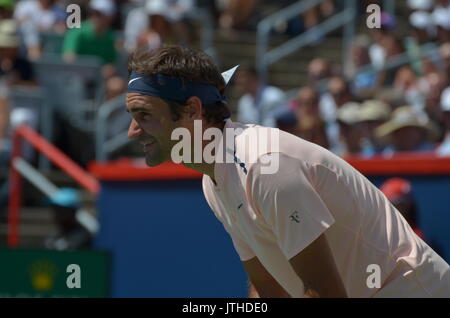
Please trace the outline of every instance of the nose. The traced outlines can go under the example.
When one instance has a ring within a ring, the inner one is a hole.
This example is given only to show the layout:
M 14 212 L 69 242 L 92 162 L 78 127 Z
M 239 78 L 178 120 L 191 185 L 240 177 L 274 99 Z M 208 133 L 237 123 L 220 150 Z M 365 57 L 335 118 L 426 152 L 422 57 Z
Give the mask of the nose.
M 132 120 L 129 127 L 128 134 L 128 138 L 133 139 L 139 137 L 143 132 L 143 131 L 139 126 L 135 119 L 132 119 Z

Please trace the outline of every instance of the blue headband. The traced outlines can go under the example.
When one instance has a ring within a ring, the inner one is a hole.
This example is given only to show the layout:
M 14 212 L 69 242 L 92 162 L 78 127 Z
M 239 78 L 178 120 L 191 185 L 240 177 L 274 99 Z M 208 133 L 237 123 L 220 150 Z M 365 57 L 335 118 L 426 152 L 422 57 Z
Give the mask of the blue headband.
M 203 83 L 195 83 L 180 78 L 176 78 L 160 74 L 144 75 L 132 71 L 128 85 L 128 93 L 137 93 L 161 98 L 185 104 L 187 99 L 193 96 L 198 96 L 204 105 L 213 104 L 217 102 L 227 102 L 226 97 L 221 94 L 217 88 L 211 85 Z

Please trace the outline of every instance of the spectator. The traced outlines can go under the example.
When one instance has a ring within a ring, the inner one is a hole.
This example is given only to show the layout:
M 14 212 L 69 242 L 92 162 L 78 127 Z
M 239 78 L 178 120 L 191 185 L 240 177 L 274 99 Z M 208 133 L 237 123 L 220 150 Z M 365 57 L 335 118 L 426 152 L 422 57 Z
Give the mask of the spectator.
M 274 111 L 286 103 L 286 98 L 284 92 L 277 88 L 272 86 L 262 86 L 255 68 L 250 66 L 241 66 L 236 77 L 235 83 L 235 87 L 238 93 L 243 95 L 238 102 L 238 121 L 245 123 L 261 124 L 265 126 L 274 127 L 275 125 Z
M 440 156 L 450 156 L 450 86 L 443 91 L 440 103 L 442 112 L 442 116 L 445 128 L 445 136 L 444 140 L 439 146 L 437 149 L 437 154 Z
M 337 122 L 339 126 L 339 145 L 334 151 L 338 156 L 344 157 L 358 155 L 361 153 L 361 132 L 358 124 L 360 120 L 359 116 L 360 108 L 360 104 L 355 102 L 347 102 L 338 109 L 337 114 Z
M 359 37 L 357 41 L 355 41 L 351 49 L 351 57 L 350 66 L 351 70 L 348 75 L 352 80 L 351 87 L 354 94 L 361 96 L 367 96 L 372 95 L 377 82 L 377 74 L 373 70 L 369 70 L 362 72 L 356 72 L 362 67 L 370 65 L 369 48 L 368 40 L 365 38 Z
M 329 148 L 329 144 L 325 128 L 325 122 L 321 119 L 319 109 L 319 94 L 313 87 L 302 87 L 299 91 L 296 101 L 297 106 L 296 108 L 297 126 L 296 135 L 304 139 L 317 144 L 325 148 Z
M 417 205 L 414 198 L 412 190 L 412 186 L 410 182 L 405 179 L 399 178 L 390 178 L 381 185 L 380 189 L 390 201 L 402 215 L 414 231 L 421 239 L 425 240 L 425 236 L 418 226 L 417 213 Z
M 249 19 L 253 13 L 254 13 L 257 1 L 255 0 L 242 1 L 238 0 L 230 0 L 226 1 L 221 1 L 222 5 L 222 13 L 219 18 L 219 27 L 229 32 L 232 29 L 236 29 L 245 28 L 248 24 Z
M 443 72 L 446 74 L 450 74 L 450 42 L 449 42 L 442 44 L 439 49 L 439 55 L 442 61 L 443 67 Z
M 332 76 L 332 70 L 331 63 L 327 59 L 323 58 L 315 58 L 309 63 L 308 68 L 308 76 L 309 84 L 318 89 L 322 94 L 326 89 L 325 83 L 322 81 Z
M 27 0 L 23 1 L 19 1 L 15 9 L 14 16 L 20 25 L 20 29 L 27 52 L 28 59 L 35 60 L 41 56 L 40 32 L 50 32 L 63 33 L 66 29 L 66 13 L 64 9 L 56 4 L 56 0 Z
M 425 95 L 425 111 L 429 117 L 431 119 L 438 124 L 441 120 L 441 110 L 439 106 L 441 101 L 441 96 L 444 90 L 449 84 L 448 78 L 445 73 L 434 72 L 434 73 L 427 74 L 424 78 L 424 90 L 423 94 Z
M 418 74 L 423 73 L 421 62 L 421 51 L 420 46 L 425 43 L 430 41 L 434 33 L 433 22 L 431 15 L 425 11 L 417 11 L 412 13 L 409 17 L 409 23 L 411 26 L 410 36 L 406 38 L 405 45 L 406 51 L 412 60 L 411 64 L 412 64 L 414 71 Z
M 382 152 L 386 145 L 385 140 L 378 138 L 375 133 L 376 129 L 387 121 L 390 115 L 390 107 L 385 103 L 379 100 L 367 100 L 361 104 L 361 107 L 359 111 L 359 122 L 362 138 L 361 147 L 362 147 L 361 151 L 362 155 L 369 157 Z
M 437 36 L 437 40 L 442 43 L 450 41 L 450 7 L 436 7 L 432 13 L 432 17 L 435 25 L 436 27 Z
M 393 112 L 390 120 L 376 129 L 376 133 L 379 138 L 390 137 L 390 144 L 383 153 L 385 155 L 391 155 L 398 152 L 410 152 L 433 151 L 435 147 L 432 141 L 436 138 L 438 133 L 435 124 L 431 122 L 425 114 L 417 111 L 410 106 L 402 106 Z
M 372 64 L 376 70 L 380 70 L 384 67 L 387 55 L 385 44 L 386 42 L 386 38 L 391 38 L 394 36 L 392 32 L 396 25 L 395 17 L 385 12 L 381 13 L 381 27 L 372 29 L 370 34 L 372 38 L 372 44 L 369 48 L 369 54 Z
M 121 77 L 117 75 L 115 64 L 117 58 L 116 41 L 116 36 L 111 27 L 111 23 L 115 12 L 115 3 L 111 0 L 92 0 L 90 3 L 90 18 L 86 21 L 82 23 L 81 28 L 68 31 L 64 40 L 63 50 L 64 58 L 67 62 L 73 62 L 79 56 L 94 56 L 99 58 L 103 62 L 102 72 L 105 83 L 106 97 L 110 99 L 125 91 L 126 83 Z
M 423 110 L 425 102 L 425 98 L 421 93 L 417 77 L 410 65 L 400 67 L 395 75 L 394 84 L 394 88 L 402 92 L 408 104 L 409 104 L 418 110 Z
M 64 57 L 66 61 L 74 61 L 77 55 L 95 56 L 100 58 L 104 64 L 111 64 L 115 62 L 117 53 L 115 45 L 116 37 L 110 26 L 115 12 L 115 5 L 113 1 L 109 0 L 92 0 L 90 3 L 90 18 L 86 21 L 82 23 L 81 28 L 76 28 L 72 29 L 67 32 L 64 40 L 63 51 Z
M 320 104 L 320 109 L 322 117 L 325 121 L 330 122 L 334 122 L 336 118 L 336 111 L 343 105 L 348 102 L 355 101 L 355 97 L 352 93 L 350 89 L 349 84 L 346 79 L 342 76 L 335 76 L 330 79 L 328 83 L 328 92 L 321 97 Z
M 125 26 L 125 48 L 129 53 L 137 49 L 149 50 L 161 47 L 163 43 L 176 42 L 182 45 L 186 45 L 190 43 L 192 39 L 192 35 L 188 23 L 185 18 L 188 12 L 192 10 L 194 5 L 192 0 L 173 0 L 169 1 L 159 0 L 146 0 L 143 5 L 130 10 L 127 16 Z

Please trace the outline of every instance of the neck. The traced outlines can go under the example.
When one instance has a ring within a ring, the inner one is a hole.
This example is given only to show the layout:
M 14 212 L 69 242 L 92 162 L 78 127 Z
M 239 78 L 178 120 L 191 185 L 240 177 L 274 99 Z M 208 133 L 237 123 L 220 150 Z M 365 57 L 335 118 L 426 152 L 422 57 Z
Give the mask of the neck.
M 216 183 L 214 171 L 215 165 L 215 160 L 211 163 L 205 162 L 203 156 L 205 147 L 212 142 L 217 142 L 216 146 L 218 147 L 220 140 L 215 140 L 211 141 L 202 139 L 202 163 L 194 163 L 194 160 L 191 160 L 191 163 L 183 163 L 184 166 L 188 168 L 199 172 L 207 175 Z M 202 137 L 205 130 L 209 128 L 217 128 L 224 132 L 225 122 L 218 125 L 209 125 L 205 127 L 202 133 Z M 194 149 L 192 149 L 192 157 L 194 157 Z M 216 155 L 216 152 L 213 153 Z M 227 143 L 223 143 L 224 145 Z

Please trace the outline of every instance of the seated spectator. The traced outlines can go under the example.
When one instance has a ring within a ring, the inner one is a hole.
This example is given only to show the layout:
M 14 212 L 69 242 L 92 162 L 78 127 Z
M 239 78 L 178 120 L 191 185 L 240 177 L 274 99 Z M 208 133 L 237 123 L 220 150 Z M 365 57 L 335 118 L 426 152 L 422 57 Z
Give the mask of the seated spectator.
M 372 28 L 370 34 L 372 39 L 372 43 L 369 48 L 369 55 L 373 66 L 377 71 L 383 68 L 385 64 L 387 55 L 386 48 L 386 39 L 394 37 L 393 31 L 396 25 L 395 17 L 385 12 L 382 12 L 381 17 L 381 28 Z
M 449 42 L 442 44 L 439 49 L 439 56 L 442 62 L 443 66 L 442 71 L 446 74 L 450 74 L 450 42 Z
M 326 84 L 322 81 L 332 76 L 332 70 L 331 63 L 327 59 L 323 58 L 315 58 L 309 63 L 308 68 L 308 78 L 309 84 L 318 89 L 322 94 L 326 89 Z
M 111 98 L 117 96 L 117 91 L 123 92 L 126 87 L 126 82 L 117 75 L 117 71 L 114 64 L 117 58 L 116 41 L 116 36 L 111 27 L 111 23 L 115 12 L 115 3 L 111 0 L 92 0 L 90 3 L 90 16 L 88 20 L 82 23 L 81 28 L 69 30 L 66 34 L 63 47 L 63 57 L 68 62 L 73 62 L 77 56 L 94 56 L 100 58 L 103 64 L 102 71 L 103 76 L 106 82 L 106 97 Z
M 326 127 L 325 122 L 321 119 L 319 109 L 319 94 L 313 87 L 302 87 L 299 91 L 296 101 L 297 106 L 296 108 L 297 128 L 295 134 L 306 140 L 317 144 L 325 148 L 329 148 L 329 144 L 326 132 Z
M 42 32 L 48 32 L 63 33 L 66 29 L 66 14 L 65 9 L 56 4 L 56 0 L 26 0 L 17 2 L 14 14 L 15 19 L 18 21 L 25 46 L 27 50 L 27 55 L 29 59 L 34 60 L 40 57 L 42 53 L 39 34 Z
M 433 10 L 432 15 L 433 20 L 436 27 L 437 36 L 437 40 L 442 43 L 450 41 L 450 8 L 448 7 L 442 7 L 438 6 Z
M 376 129 L 376 133 L 379 138 L 389 137 L 389 145 L 382 154 L 387 155 L 391 155 L 400 152 L 410 152 L 433 151 L 435 148 L 433 142 L 436 138 L 438 134 L 435 124 L 429 120 L 426 114 L 416 111 L 412 106 L 402 106 L 393 112 L 390 120 Z
M 368 42 L 365 38 L 359 37 L 357 41 L 355 41 L 351 49 L 351 54 L 350 67 L 351 71 L 348 73 L 348 77 L 352 78 L 351 87 L 353 93 L 360 96 L 368 96 L 372 94 L 375 87 L 377 83 L 377 73 L 372 70 L 368 70 L 363 72 L 359 72 L 357 70 L 370 64 L 370 60 L 368 46 Z
M 445 136 L 443 141 L 439 146 L 437 149 L 437 154 L 440 156 L 450 156 L 450 87 L 449 87 L 444 90 L 442 94 L 440 103 L 442 114 L 442 116 L 445 128 Z
M 229 31 L 232 29 L 240 29 L 244 28 L 248 25 L 249 19 L 255 10 L 257 1 L 255 0 L 242 1 L 238 0 L 230 0 L 226 1 L 221 1 L 222 5 L 221 14 L 219 18 L 219 27 L 224 30 Z
M 412 13 L 409 17 L 409 23 L 411 26 L 410 36 L 406 37 L 405 41 L 405 45 L 406 51 L 412 60 L 411 64 L 412 64 L 414 71 L 418 74 L 423 74 L 421 59 L 421 53 L 420 46 L 428 42 L 432 39 L 434 32 L 433 21 L 431 16 L 428 12 L 424 11 L 417 11 Z
M 402 215 L 414 231 L 421 239 L 426 239 L 423 233 L 418 226 L 417 215 L 417 205 L 414 198 L 412 190 L 412 186 L 410 182 L 405 179 L 401 178 L 390 178 L 381 185 L 380 189 L 395 207 Z
M 379 100 L 367 100 L 361 104 L 359 112 L 359 124 L 362 136 L 361 151 L 362 155 L 369 157 L 381 153 L 386 146 L 385 140 L 378 138 L 375 133 L 376 129 L 383 124 L 389 119 L 391 110 L 387 104 Z
M 100 58 L 104 64 L 111 64 L 115 62 L 117 54 L 115 45 L 116 37 L 111 27 L 112 18 L 115 12 L 115 3 L 111 0 L 92 0 L 90 3 L 90 15 L 88 20 L 82 23 L 81 28 L 75 28 L 68 31 L 65 36 L 63 48 L 63 54 L 66 61 L 70 62 L 75 60 L 76 56 L 80 55 L 91 56 L 95 56 Z
M 360 104 L 355 102 L 349 102 L 342 105 L 337 112 L 337 122 L 339 126 L 339 146 L 332 150 L 338 155 L 342 157 L 346 157 L 350 156 L 359 155 L 361 152 L 361 132 L 358 124 L 360 120 L 359 116 L 360 108 Z
M 193 0 L 174 0 L 170 1 L 160 0 L 146 0 L 143 6 L 139 6 L 129 12 L 126 19 L 125 28 L 125 48 L 129 53 L 137 49 L 150 50 L 158 48 L 167 43 L 176 43 L 182 45 L 186 45 L 190 43 L 193 36 L 185 18 L 188 12 L 193 10 Z
M 329 80 L 328 85 L 328 92 L 322 95 L 320 101 L 320 107 L 321 115 L 324 120 L 328 122 L 334 122 L 336 118 L 336 111 L 343 105 L 348 102 L 355 101 L 356 97 L 352 93 L 350 89 L 349 84 L 346 79 L 342 76 L 334 76 Z
M 439 124 L 441 123 L 441 110 L 440 108 L 441 96 L 445 88 L 450 84 L 448 78 L 446 74 L 442 72 L 434 72 L 424 76 L 423 89 L 423 95 L 425 95 L 425 106 L 424 111 L 426 112 L 430 119 Z
M 404 97 L 408 104 L 412 106 L 418 110 L 423 110 L 425 103 L 425 98 L 422 94 L 420 88 L 418 78 L 411 66 L 401 66 L 395 75 L 395 77 L 393 85 L 394 89 L 398 89 L 400 91 L 404 93 Z
M 235 88 L 239 94 L 243 94 L 238 103 L 238 109 L 237 118 L 239 122 L 246 123 L 259 124 L 270 127 L 275 127 L 275 121 L 273 113 L 276 109 L 282 106 L 286 103 L 286 97 L 284 92 L 277 88 L 272 86 L 262 86 L 255 68 L 250 66 L 241 66 L 238 70 L 235 82 Z

